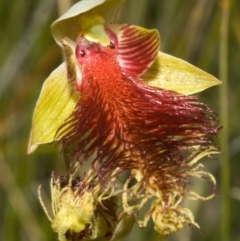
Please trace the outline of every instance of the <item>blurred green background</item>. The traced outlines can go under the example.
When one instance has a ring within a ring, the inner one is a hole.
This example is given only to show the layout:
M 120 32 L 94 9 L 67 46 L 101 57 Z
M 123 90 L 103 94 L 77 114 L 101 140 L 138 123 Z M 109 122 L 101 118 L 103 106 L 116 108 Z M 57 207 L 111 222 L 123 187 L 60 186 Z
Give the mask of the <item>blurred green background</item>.
M 57 240 L 57 236 L 51 231 L 50 224 L 38 202 L 37 189 L 39 184 L 43 184 L 43 198 L 49 200 L 49 180 L 53 170 L 57 175 L 66 172 L 63 159 L 59 151 L 59 147 L 54 144 L 41 146 L 30 157 L 26 154 L 28 139 L 30 133 L 32 113 L 42 85 L 44 80 L 62 61 L 62 55 L 61 50 L 54 41 L 50 32 L 50 25 L 59 15 L 59 3 L 68 4 L 68 0 L 57 1 L 53 0 L 0 0 L 0 7 L 0 240 L 9 241 L 28 241 Z M 161 51 L 183 59 L 218 77 L 220 60 L 219 49 L 221 38 L 219 33 L 221 24 L 222 0 L 128 0 L 121 11 L 120 21 L 141 25 L 148 28 L 155 28 L 159 30 L 161 37 Z M 204 165 L 214 174 L 218 183 L 217 190 L 218 196 L 208 202 L 192 201 L 187 203 L 201 227 L 200 231 L 195 228 L 187 228 L 167 238 L 168 241 L 209 240 L 221 240 L 221 220 L 227 220 L 230 224 L 230 241 L 240 240 L 240 83 L 240 1 L 232 0 L 230 6 L 230 13 L 228 39 L 229 54 L 227 59 L 229 84 L 227 89 L 228 97 L 228 104 L 229 130 L 228 143 L 230 163 L 230 190 L 222 194 L 221 163 L 220 158 L 204 161 Z M 214 87 L 199 94 L 199 99 L 209 105 L 215 112 L 219 113 L 224 103 L 220 102 L 219 93 L 220 87 Z M 126 241 L 148 241 L 157 240 L 157 236 L 151 225 L 142 230 L 135 225 L 134 229 Z M 192 182 L 192 188 L 202 194 L 210 194 L 213 187 L 207 182 Z M 221 211 L 221 200 L 225 197 L 230 199 L 230 215 L 226 216 Z M 71 4 L 77 1 L 72 0 Z

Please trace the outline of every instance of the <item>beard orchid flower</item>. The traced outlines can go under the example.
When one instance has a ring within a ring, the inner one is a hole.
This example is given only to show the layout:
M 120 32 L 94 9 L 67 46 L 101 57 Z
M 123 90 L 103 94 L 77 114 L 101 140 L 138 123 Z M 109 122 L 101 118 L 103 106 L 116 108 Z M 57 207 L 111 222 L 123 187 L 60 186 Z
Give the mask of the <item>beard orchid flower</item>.
M 201 158 L 219 152 L 209 136 L 216 135 L 219 129 L 215 116 L 209 107 L 190 95 L 221 83 L 216 78 L 184 61 L 169 55 L 159 52 L 160 44 L 160 38 L 157 30 L 149 30 L 135 25 L 125 24 L 109 23 L 109 18 L 113 17 L 122 1 L 118 0 L 83 0 L 75 5 L 65 14 L 52 24 L 52 33 L 57 43 L 63 48 L 66 61 L 51 74 L 44 84 L 34 112 L 33 123 L 28 152 L 34 151 L 39 144 L 57 141 L 62 143 L 64 153 L 70 168 L 77 163 L 80 165 L 91 160 L 92 165 L 90 174 L 86 174 L 86 180 L 95 180 L 99 197 L 101 192 L 110 195 L 104 183 L 109 182 L 113 183 L 128 170 L 130 174 L 121 187 L 122 205 L 122 214 L 137 213 L 148 200 L 152 201 L 150 208 L 143 220 L 138 221 L 139 226 L 144 227 L 151 217 L 156 230 L 163 235 L 167 235 L 180 229 L 185 225 L 194 225 L 198 227 L 190 210 L 180 205 L 183 198 L 198 199 L 204 200 L 212 197 L 203 198 L 187 188 L 189 177 L 207 178 L 215 184 L 215 178 L 203 168 L 203 164 L 196 164 Z M 63 188 L 56 184 L 57 189 L 60 193 Z M 92 205 L 92 217 L 96 214 Z M 94 184 L 90 181 L 85 186 Z

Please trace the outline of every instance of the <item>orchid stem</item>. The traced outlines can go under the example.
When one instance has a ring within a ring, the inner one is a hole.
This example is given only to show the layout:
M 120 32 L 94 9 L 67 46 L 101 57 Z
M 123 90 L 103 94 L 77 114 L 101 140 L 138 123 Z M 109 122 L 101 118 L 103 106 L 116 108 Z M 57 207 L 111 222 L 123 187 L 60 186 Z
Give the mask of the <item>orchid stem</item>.
M 228 108 L 228 65 L 228 42 L 229 8 L 229 0 L 222 0 L 222 11 L 220 31 L 220 57 L 219 76 L 223 83 L 220 89 L 220 122 L 222 126 L 223 124 L 223 129 L 221 133 L 220 144 L 221 151 L 224 153 L 221 159 L 221 201 L 222 199 L 221 208 L 222 215 L 221 222 L 221 241 L 230 241 L 230 206 L 229 191 L 230 187 L 229 180 L 229 152 L 228 148 L 229 126 L 229 122 L 228 115 L 229 117 Z

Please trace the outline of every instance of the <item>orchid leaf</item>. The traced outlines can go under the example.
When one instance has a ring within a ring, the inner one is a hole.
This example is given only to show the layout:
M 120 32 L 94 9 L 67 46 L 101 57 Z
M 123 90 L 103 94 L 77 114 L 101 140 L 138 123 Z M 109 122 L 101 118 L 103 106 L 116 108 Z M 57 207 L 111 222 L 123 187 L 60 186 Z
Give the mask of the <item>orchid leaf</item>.
M 114 31 L 118 38 L 117 58 L 121 67 L 126 73 L 140 76 L 142 74 L 151 66 L 157 57 L 160 46 L 160 37 L 158 31 L 153 29 L 153 30 L 146 29 L 138 26 L 126 24 L 110 24 L 108 27 Z
M 79 94 L 72 89 L 68 81 L 66 67 L 65 62 L 52 72 L 50 76 L 46 79 L 41 91 L 40 96 L 37 102 L 34 113 L 33 117 L 31 133 L 28 148 L 28 154 L 32 153 L 37 147 L 39 144 L 48 143 L 53 141 L 57 138 L 55 136 L 58 129 L 64 122 L 69 116 L 73 110 L 79 98 Z
M 89 21 L 92 21 L 91 15 L 99 15 L 103 17 L 107 21 L 111 21 L 116 15 L 118 9 L 123 0 L 82 0 L 74 5 L 64 14 L 51 25 L 52 33 L 55 40 L 61 46 L 61 40 L 65 37 L 67 37 L 74 41 L 75 41 L 77 37 L 82 30 L 79 24 L 80 19 L 80 15 L 89 15 Z
M 145 83 L 149 85 L 162 88 L 168 90 L 172 90 L 182 94 L 189 95 L 203 91 L 203 90 L 216 85 L 220 85 L 222 83 L 218 79 L 202 70 L 181 59 L 172 56 L 161 52 L 159 52 L 157 57 L 155 61 L 151 67 L 141 76 Z

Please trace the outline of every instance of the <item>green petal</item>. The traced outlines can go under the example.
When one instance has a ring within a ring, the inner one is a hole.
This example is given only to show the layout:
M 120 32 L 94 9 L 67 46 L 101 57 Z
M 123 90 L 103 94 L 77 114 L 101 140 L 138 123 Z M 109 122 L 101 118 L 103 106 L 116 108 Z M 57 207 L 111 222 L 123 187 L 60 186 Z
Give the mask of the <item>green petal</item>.
M 64 52 L 65 56 L 66 68 L 68 81 L 72 88 L 76 88 L 77 86 L 77 74 L 81 80 L 81 72 L 78 66 L 77 65 L 75 56 L 74 52 L 75 52 L 76 43 L 70 40 L 70 39 L 66 37 L 62 39 L 62 45 Z
M 109 27 L 118 37 L 118 41 L 117 58 L 121 67 L 126 73 L 139 76 L 146 72 L 148 68 L 152 65 L 156 58 L 158 54 L 160 46 L 160 37 L 158 31 L 153 29 L 151 30 L 141 27 L 133 25 L 125 24 L 110 24 Z
M 108 21 L 112 20 L 116 15 L 118 9 L 123 0 L 82 0 L 74 5 L 63 15 L 53 23 L 51 27 L 53 36 L 56 42 L 61 46 L 61 40 L 65 37 L 67 37 L 74 41 L 75 41 L 80 31 L 79 26 L 79 15 L 84 13 L 89 14 L 99 15 L 103 17 Z M 91 18 L 88 20 L 91 21 Z
M 35 109 L 33 117 L 31 133 L 28 148 L 28 154 L 32 153 L 36 149 L 39 144 L 47 143 L 51 142 L 56 139 L 55 136 L 58 129 L 64 122 L 69 116 L 73 110 L 79 98 L 79 94 L 73 91 L 69 84 L 67 77 L 66 65 L 63 63 L 55 70 L 51 74 L 46 80 L 43 86 L 38 100 Z
M 198 68 L 183 60 L 161 52 L 159 52 L 157 58 L 153 64 L 148 70 L 148 71 L 141 76 L 143 78 L 144 82 L 151 86 L 158 87 L 168 90 L 172 90 L 182 94 L 188 95 L 196 93 L 208 88 L 217 85 L 221 85 L 219 84 L 223 83 L 213 76 Z

